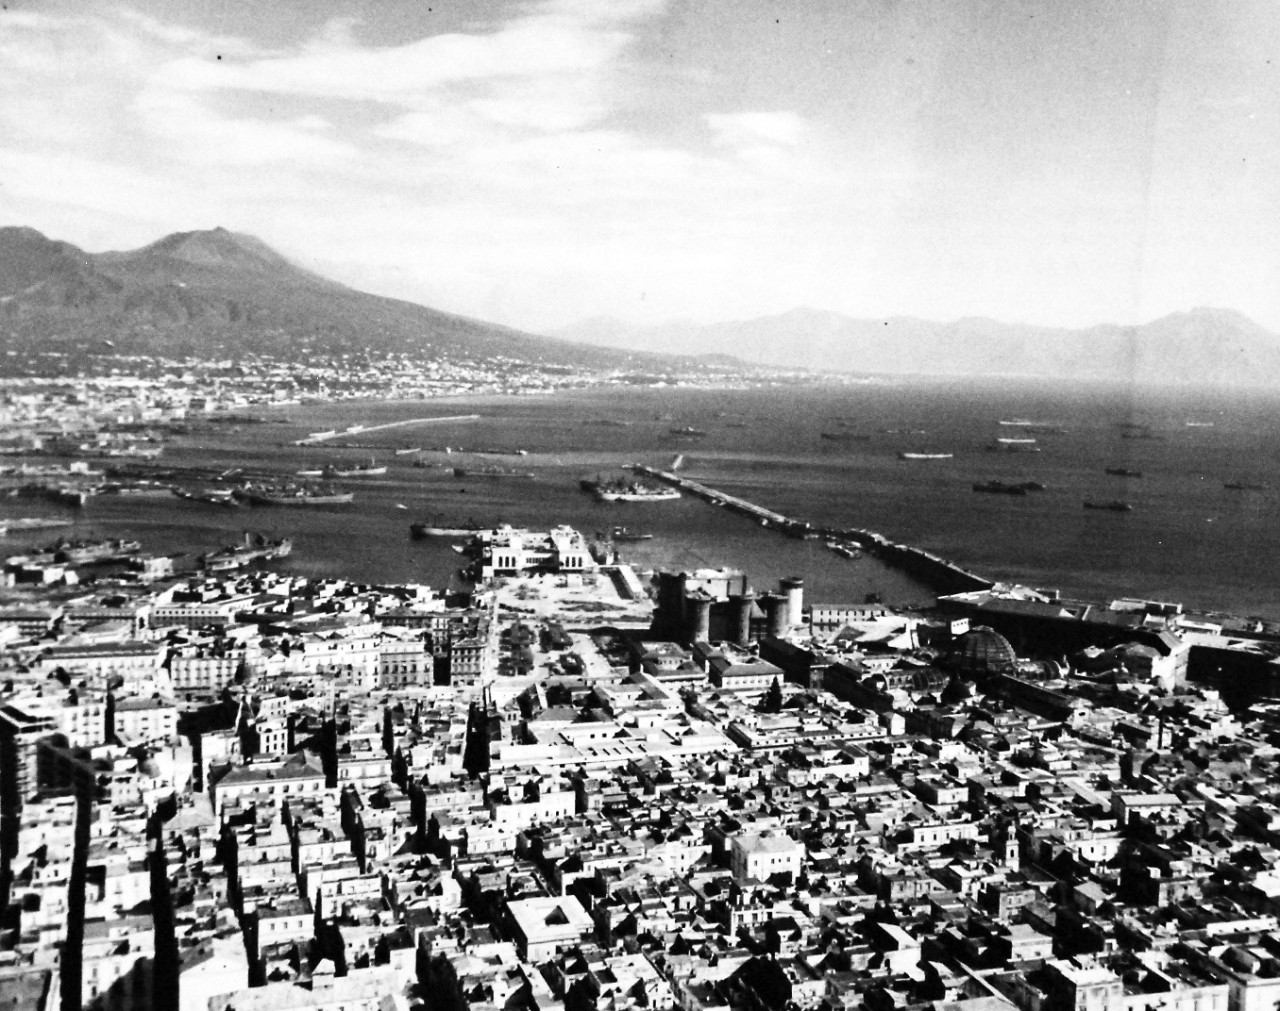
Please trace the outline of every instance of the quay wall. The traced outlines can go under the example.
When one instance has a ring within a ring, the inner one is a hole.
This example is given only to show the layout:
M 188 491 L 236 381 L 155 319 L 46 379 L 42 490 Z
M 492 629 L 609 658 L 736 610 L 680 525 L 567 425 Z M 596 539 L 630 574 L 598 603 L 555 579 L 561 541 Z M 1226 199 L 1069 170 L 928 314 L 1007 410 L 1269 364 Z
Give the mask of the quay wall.
M 894 542 L 876 532 L 859 528 L 817 527 L 676 474 L 642 465 L 634 465 L 633 470 L 638 473 L 662 481 L 703 500 L 746 516 L 785 535 L 796 537 L 826 537 L 854 543 L 886 564 L 908 574 L 941 595 L 989 589 L 994 585 L 992 581 L 923 549 Z

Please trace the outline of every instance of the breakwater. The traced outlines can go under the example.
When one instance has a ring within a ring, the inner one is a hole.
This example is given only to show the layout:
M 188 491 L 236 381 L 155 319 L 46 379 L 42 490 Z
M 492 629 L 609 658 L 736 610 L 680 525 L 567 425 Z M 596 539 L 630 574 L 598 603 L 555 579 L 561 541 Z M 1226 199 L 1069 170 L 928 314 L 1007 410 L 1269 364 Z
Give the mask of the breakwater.
M 414 418 L 373 425 L 355 424 L 341 431 L 335 429 L 315 432 L 302 439 L 295 440 L 294 445 L 309 445 L 327 442 L 346 436 L 359 435 L 403 427 L 430 424 L 466 422 L 480 420 L 480 414 L 468 414 L 451 416 Z
M 920 581 L 940 595 L 988 589 L 994 585 L 992 581 L 935 554 L 916 547 L 895 542 L 877 532 L 861 528 L 816 526 L 808 522 L 788 516 L 674 473 L 638 464 L 632 468 L 635 472 L 674 486 L 692 496 L 737 513 L 788 536 L 805 539 L 828 538 L 855 543 L 864 551 Z

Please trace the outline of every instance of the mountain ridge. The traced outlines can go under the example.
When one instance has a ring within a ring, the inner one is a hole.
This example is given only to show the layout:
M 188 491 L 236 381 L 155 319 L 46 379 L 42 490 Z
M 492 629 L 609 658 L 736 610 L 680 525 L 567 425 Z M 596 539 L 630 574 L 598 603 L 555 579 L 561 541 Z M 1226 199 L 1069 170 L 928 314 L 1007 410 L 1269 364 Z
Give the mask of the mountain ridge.
M 670 356 L 638 355 L 626 350 L 587 346 L 353 289 L 297 266 L 258 238 L 220 228 L 172 233 L 137 249 L 90 253 L 26 226 L 0 226 L 0 343 L 6 350 L 86 350 L 110 345 L 114 353 L 227 357 L 259 352 L 284 358 L 405 355 L 457 359 L 510 358 L 546 367 L 657 369 L 671 364 Z
M 706 353 L 729 352 L 752 364 L 810 369 L 815 371 L 968 376 L 996 375 L 1084 379 L 1120 379 L 1149 384 L 1208 383 L 1220 385 L 1257 385 L 1280 381 L 1280 338 L 1233 308 L 1200 307 L 1171 313 L 1143 324 L 1098 323 L 1084 328 L 1050 327 L 969 316 L 946 322 L 907 316 L 860 318 L 822 309 L 801 307 L 751 319 L 702 324 L 632 325 L 614 318 L 586 320 L 552 331 L 552 335 L 609 344 L 619 340 L 638 350 L 660 351 L 675 347 L 700 346 Z

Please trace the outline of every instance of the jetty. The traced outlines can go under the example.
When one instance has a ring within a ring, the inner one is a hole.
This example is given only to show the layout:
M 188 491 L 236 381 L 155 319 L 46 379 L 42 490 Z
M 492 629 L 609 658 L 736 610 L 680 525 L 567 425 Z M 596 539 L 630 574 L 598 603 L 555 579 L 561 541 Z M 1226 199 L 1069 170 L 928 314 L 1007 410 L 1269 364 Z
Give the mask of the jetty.
M 941 595 L 992 589 L 994 582 L 935 554 L 916 547 L 895 542 L 877 532 L 862 528 L 843 528 L 819 526 L 788 516 L 674 473 L 636 464 L 632 468 L 635 472 L 669 484 L 709 503 L 736 512 L 785 535 L 801 538 L 826 538 L 856 543 L 864 552 L 918 579 Z
M 330 430 L 312 433 L 302 439 L 295 440 L 294 445 L 312 445 L 325 442 L 345 436 L 360 435 L 397 428 L 424 424 L 475 421 L 481 419 L 478 413 L 465 415 L 428 417 L 408 419 L 371 426 L 353 425 L 344 430 Z

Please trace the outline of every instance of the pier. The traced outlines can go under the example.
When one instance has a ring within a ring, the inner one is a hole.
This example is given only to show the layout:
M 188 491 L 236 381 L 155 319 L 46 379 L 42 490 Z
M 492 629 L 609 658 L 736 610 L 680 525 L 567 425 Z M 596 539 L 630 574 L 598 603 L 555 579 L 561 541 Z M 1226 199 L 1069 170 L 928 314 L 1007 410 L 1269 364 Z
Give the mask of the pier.
M 334 439 L 359 435 L 402 427 L 434 423 L 459 422 L 479 420 L 481 416 L 476 413 L 466 415 L 417 418 L 370 426 L 354 425 L 340 431 L 334 430 L 312 433 L 303 439 L 295 440 L 295 445 L 312 445 L 329 441 Z
M 632 467 L 637 473 L 665 482 L 709 503 L 738 513 L 788 536 L 803 538 L 833 538 L 856 543 L 865 551 L 885 563 L 919 579 L 940 594 L 946 594 L 991 589 L 993 582 L 933 553 L 915 547 L 894 542 L 877 532 L 861 528 L 821 527 L 777 512 L 673 473 L 637 464 Z

